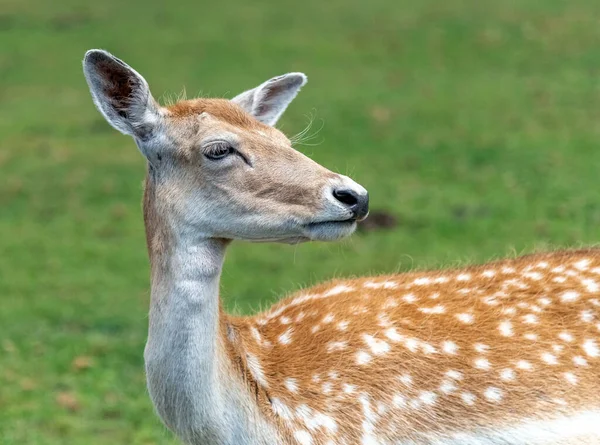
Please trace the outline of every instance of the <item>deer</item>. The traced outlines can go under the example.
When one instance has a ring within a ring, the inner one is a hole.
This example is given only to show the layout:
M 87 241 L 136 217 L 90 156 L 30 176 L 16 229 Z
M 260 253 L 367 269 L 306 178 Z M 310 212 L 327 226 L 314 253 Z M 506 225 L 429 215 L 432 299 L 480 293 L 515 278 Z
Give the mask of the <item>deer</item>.
M 84 74 L 96 107 L 113 127 L 134 139 L 147 164 L 143 208 L 150 273 L 149 329 L 144 355 L 149 396 L 164 425 L 186 444 L 401 445 L 473 445 L 600 444 L 600 249 L 561 250 L 518 256 L 478 265 L 334 280 L 295 292 L 264 311 L 250 316 L 234 316 L 224 311 L 218 292 L 226 248 L 234 241 L 294 243 L 337 240 L 351 235 L 368 213 L 369 199 L 366 189 L 348 177 L 329 170 L 294 149 L 289 139 L 274 125 L 308 79 L 304 74 L 294 72 L 275 77 L 230 99 L 185 99 L 164 107 L 153 98 L 146 80 L 128 65 L 104 50 L 89 50 L 83 60 Z

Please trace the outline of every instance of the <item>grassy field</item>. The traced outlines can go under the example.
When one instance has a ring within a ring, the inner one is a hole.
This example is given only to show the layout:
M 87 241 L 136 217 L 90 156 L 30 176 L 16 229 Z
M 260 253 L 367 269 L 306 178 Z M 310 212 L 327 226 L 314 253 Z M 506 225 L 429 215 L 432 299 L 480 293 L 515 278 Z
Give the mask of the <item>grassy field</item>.
M 224 274 L 222 295 L 230 309 L 248 313 L 295 289 L 332 276 L 378 273 L 483 260 L 538 249 L 596 243 L 600 238 L 600 3 L 595 0 L 420 0 L 308 0 L 293 2 L 231 0 L 227 2 L 76 1 L 2 0 L 0 11 L 0 444 L 169 445 L 175 442 L 154 415 L 145 389 L 142 354 L 147 326 L 148 276 L 140 203 L 144 164 L 132 141 L 111 129 L 94 108 L 80 68 L 85 49 L 101 46 L 127 61 L 147 78 L 156 96 L 165 97 L 182 91 L 228 97 L 285 71 L 306 71 L 310 80 L 279 126 L 290 135 L 302 130 L 311 115 L 320 131 L 311 145 L 300 148 L 325 166 L 352 176 L 371 191 L 373 209 L 386 211 L 398 218 L 396 228 L 360 233 L 344 243 L 291 246 L 237 244 L 231 249 Z

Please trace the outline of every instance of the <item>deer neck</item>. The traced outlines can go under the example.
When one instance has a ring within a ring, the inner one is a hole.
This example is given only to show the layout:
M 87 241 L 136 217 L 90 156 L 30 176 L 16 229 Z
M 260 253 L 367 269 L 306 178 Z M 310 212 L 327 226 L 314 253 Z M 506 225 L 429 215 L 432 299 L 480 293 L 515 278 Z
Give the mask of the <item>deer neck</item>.
M 203 421 L 214 423 L 210 418 L 220 416 L 222 387 L 219 378 L 219 372 L 223 367 L 223 348 L 221 319 L 219 299 L 219 283 L 227 242 L 223 240 L 202 238 L 172 221 L 167 211 L 158 211 L 153 184 L 147 179 L 144 202 L 144 209 L 148 247 L 151 265 L 151 301 L 148 339 L 145 351 L 145 358 L 149 392 L 158 411 L 167 426 L 183 435 L 192 424 L 197 426 Z M 212 408 L 211 413 L 201 409 L 208 406 Z

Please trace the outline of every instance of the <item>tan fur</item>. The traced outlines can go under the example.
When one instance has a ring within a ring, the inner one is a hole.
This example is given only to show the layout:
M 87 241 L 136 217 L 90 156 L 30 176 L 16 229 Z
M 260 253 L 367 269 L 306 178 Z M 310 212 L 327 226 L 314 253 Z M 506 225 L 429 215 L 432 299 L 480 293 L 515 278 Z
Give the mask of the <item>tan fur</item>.
M 226 99 L 215 99 L 197 98 L 199 99 L 183 100 L 167 107 L 170 116 L 177 118 L 190 117 L 195 117 L 205 112 L 224 122 L 245 129 L 260 129 L 265 130 L 271 127 L 261 123 L 248 114 L 239 106 Z
M 418 437 L 510 422 L 530 418 L 541 418 L 599 407 L 600 365 L 600 299 L 600 249 L 541 254 L 460 269 L 334 281 L 305 290 L 282 301 L 266 312 L 252 317 L 226 318 L 236 331 L 236 347 L 230 350 L 234 362 L 245 363 L 244 353 L 258 358 L 266 384 L 251 382 L 264 413 L 290 434 L 299 430 L 310 432 L 315 443 L 358 443 L 364 432 L 363 420 L 368 409 L 376 413 L 374 427 L 379 437 Z M 333 421 L 334 431 L 321 424 L 312 430 L 295 414 L 299 408 L 313 416 L 322 414 Z M 288 408 L 294 417 L 286 420 L 281 415 L 280 405 Z M 247 368 L 242 371 L 245 381 L 253 381 Z M 293 379 L 292 390 L 285 385 L 286 379 Z M 357 359 L 362 352 L 366 354 L 362 365 Z M 365 338 L 372 339 L 377 354 Z

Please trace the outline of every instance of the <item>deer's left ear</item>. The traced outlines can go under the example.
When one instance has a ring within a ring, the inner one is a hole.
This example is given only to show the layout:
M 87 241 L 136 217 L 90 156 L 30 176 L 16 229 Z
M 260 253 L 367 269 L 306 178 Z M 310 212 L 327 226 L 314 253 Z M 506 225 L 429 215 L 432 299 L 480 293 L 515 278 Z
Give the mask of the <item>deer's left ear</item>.
M 278 120 L 288 106 L 298 93 L 302 86 L 306 84 L 307 78 L 305 74 L 301 73 L 288 73 L 281 76 L 275 77 L 252 89 L 238 95 L 231 100 L 239 105 L 246 111 L 265 124 L 273 126 Z

